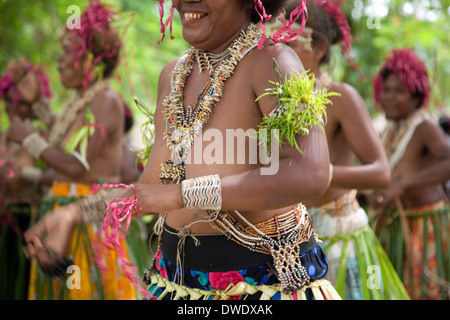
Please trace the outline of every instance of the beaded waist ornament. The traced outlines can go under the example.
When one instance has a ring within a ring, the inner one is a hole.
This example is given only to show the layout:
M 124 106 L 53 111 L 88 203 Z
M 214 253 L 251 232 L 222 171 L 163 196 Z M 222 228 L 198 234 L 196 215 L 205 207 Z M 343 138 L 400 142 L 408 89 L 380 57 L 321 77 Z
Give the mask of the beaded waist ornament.
M 314 233 L 312 225 L 308 214 L 304 205 L 300 204 L 286 214 L 280 215 L 258 224 L 254 225 L 247 221 L 239 212 L 233 211 L 243 223 L 240 222 L 229 213 L 221 211 L 211 213 L 212 223 L 221 230 L 224 230 L 228 238 L 248 248 L 249 250 L 272 255 L 275 269 L 281 284 L 282 293 L 294 292 L 309 284 L 310 280 L 307 270 L 302 265 L 300 259 L 302 253 L 300 249 L 300 244 L 311 241 L 318 241 L 317 237 Z

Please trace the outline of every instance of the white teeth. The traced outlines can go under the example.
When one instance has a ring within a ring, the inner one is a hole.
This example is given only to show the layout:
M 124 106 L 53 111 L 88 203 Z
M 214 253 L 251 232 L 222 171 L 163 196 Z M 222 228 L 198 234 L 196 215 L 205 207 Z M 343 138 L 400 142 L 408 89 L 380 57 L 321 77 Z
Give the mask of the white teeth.
M 199 13 L 186 12 L 185 14 L 184 12 L 184 19 L 187 20 L 192 20 L 199 19 L 203 16 Z

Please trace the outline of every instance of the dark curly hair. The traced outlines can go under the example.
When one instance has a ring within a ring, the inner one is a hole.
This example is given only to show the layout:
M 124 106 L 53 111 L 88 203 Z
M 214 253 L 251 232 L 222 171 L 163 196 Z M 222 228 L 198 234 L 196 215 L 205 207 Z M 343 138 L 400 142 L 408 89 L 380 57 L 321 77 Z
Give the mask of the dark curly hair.
M 439 116 L 439 124 L 442 129 L 447 132 L 450 132 L 450 117 L 447 116 L 443 114 Z
M 263 4 L 267 14 L 272 15 L 272 17 L 276 17 L 281 11 L 287 1 L 288 0 L 261 0 L 262 4 Z M 255 8 L 255 2 L 252 0 L 240 0 L 240 1 L 244 6 L 248 7 L 250 12 L 251 12 L 251 22 L 256 23 L 258 23 L 261 19 L 258 13 Z
M 314 46 L 324 42 L 324 40 L 327 44 L 327 49 L 325 54 L 320 62 L 322 64 L 330 62 L 330 46 L 339 42 L 342 38 L 342 34 L 340 30 L 336 25 L 334 20 L 325 10 L 321 5 L 315 2 L 307 1 L 306 5 L 308 12 L 308 20 L 307 18 L 306 26 L 311 28 L 315 31 L 312 34 L 312 45 Z M 297 5 L 298 5 L 299 1 L 294 1 L 289 4 L 286 8 L 286 18 L 289 18 L 289 13 L 294 10 Z

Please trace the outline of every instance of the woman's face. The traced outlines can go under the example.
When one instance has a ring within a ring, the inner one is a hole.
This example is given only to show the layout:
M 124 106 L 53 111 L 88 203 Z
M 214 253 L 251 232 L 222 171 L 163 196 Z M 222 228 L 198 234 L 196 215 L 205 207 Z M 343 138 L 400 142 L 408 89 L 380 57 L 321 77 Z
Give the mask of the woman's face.
M 383 81 L 383 89 L 380 96 L 381 106 L 385 113 L 386 118 L 391 120 L 398 121 L 407 118 L 411 114 L 417 109 L 419 103 L 418 98 L 414 97 L 403 85 L 397 75 L 392 73 Z
M 250 21 L 250 14 L 248 8 L 243 6 L 240 0 L 173 0 L 173 5 L 180 15 L 183 28 L 183 37 L 189 44 L 197 49 L 214 52 L 221 52 L 229 45 L 234 38 Z
M 58 70 L 60 74 L 60 78 L 62 83 L 65 88 L 69 89 L 74 88 L 78 88 L 82 87 L 84 77 L 84 73 L 83 66 L 84 65 L 82 57 L 80 57 L 77 66 L 73 58 L 73 54 L 70 49 L 68 45 L 63 45 L 63 53 L 59 56 L 58 61 Z

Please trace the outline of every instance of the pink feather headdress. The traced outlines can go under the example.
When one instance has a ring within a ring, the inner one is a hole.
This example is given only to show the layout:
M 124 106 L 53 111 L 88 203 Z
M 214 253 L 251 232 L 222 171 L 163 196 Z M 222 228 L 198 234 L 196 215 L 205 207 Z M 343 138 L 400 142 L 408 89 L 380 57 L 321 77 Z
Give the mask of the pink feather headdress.
M 341 44 L 343 55 L 346 60 L 350 65 L 353 68 L 359 72 L 365 81 L 365 77 L 362 72 L 358 65 L 356 64 L 351 56 L 351 50 L 353 41 L 353 37 L 351 34 L 351 29 L 349 25 L 348 21 L 344 13 L 340 7 L 345 0 L 310 0 L 313 2 L 320 4 L 325 11 L 333 18 L 336 27 L 340 29 L 342 36 Z
M 284 21 L 284 27 L 280 30 L 276 32 L 270 37 L 274 42 L 287 41 L 294 41 L 303 31 L 306 23 L 307 17 L 306 0 L 302 0 L 295 10 L 291 13 L 289 21 Z M 273 17 L 267 13 L 261 0 L 252 0 L 255 4 L 255 9 L 260 17 L 260 27 L 264 34 L 258 44 L 258 48 L 261 49 L 264 43 L 267 38 L 266 33 L 266 29 L 264 25 L 264 22 L 268 21 Z M 173 40 L 172 29 L 174 14 L 174 7 L 172 6 L 170 10 L 170 15 L 164 23 L 164 0 L 158 0 L 159 5 L 161 33 L 162 35 L 158 43 L 162 41 L 165 37 L 165 32 L 168 26 L 170 29 L 170 36 Z M 302 16 L 301 28 L 296 31 L 292 29 L 292 25 Z
M 412 94 L 418 94 L 424 96 L 418 108 L 425 106 L 428 103 L 430 95 L 430 88 L 428 76 L 428 72 L 424 64 L 411 49 L 392 49 L 389 59 L 385 63 L 378 75 L 374 78 L 373 82 L 375 94 L 375 100 L 380 103 L 381 99 L 381 95 L 383 88 L 383 73 L 391 73 L 396 74 L 404 87 Z
M 62 36 L 63 44 L 69 42 L 69 50 L 73 53 L 73 57 L 76 67 L 80 62 L 81 58 L 88 52 L 93 53 L 93 40 L 97 32 L 105 39 L 104 50 L 94 58 L 91 65 L 86 64 L 85 69 L 86 76 L 83 82 L 84 87 L 87 88 L 92 77 L 91 71 L 93 67 L 99 64 L 102 59 L 116 56 L 121 45 L 121 40 L 113 36 L 117 32 L 110 26 L 115 19 L 118 13 L 109 8 L 97 0 L 93 0 L 89 5 L 81 17 L 80 24 L 80 28 L 66 29 L 66 33 Z
M 17 82 L 21 80 L 21 78 L 15 80 L 15 76 L 20 75 L 26 76 L 27 72 L 33 72 L 37 75 L 39 79 L 41 92 L 46 99 L 50 100 L 52 97 L 52 93 L 49 82 L 48 77 L 44 71 L 37 65 L 32 63 L 24 58 L 18 60 L 13 62 L 12 66 L 8 68 L 0 77 L 0 100 L 7 96 L 10 91 L 13 95 L 13 103 L 18 103 L 21 97 L 19 91 L 17 87 Z
M 335 25 L 339 28 L 342 34 L 342 38 L 341 43 L 343 51 L 347 54 L 350 54 L 352 45 L 353 39 L 348 21 L 344 13 L 340 7 L 344 0 L 310 0 L 319 4 L 324 8 L 324 9 L 334 20 Z

